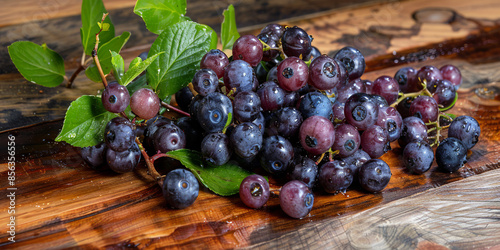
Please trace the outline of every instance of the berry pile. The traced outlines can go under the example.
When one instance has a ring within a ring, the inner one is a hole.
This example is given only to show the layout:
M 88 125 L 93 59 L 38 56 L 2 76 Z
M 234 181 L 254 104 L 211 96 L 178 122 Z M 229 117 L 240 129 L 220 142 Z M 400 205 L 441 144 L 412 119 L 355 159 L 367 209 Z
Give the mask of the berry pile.
M 373 81 L 361 80 L 365 67 L 365 59 L 359 51 L 352 47 L 341 48 L 333 57 L 321 54 L 312 44 L 313 39 L 301 28 L 272 24 L 265 27 L 257 36 L 243 35 L 234 42 L 231 58 L 220 50 L 210 50 L 202 59 L 190 87 L 185 87 L 175 94 L 177 105 L 189 115 L 174 121 L 159 115 L 160 100 L 154 92 L 146 88 L 136 91 L 131 97 L 125 87 L 113 82 L 108 84 L 102 95 L 103 106 L 110 112 L 121 113 L 129 106 L 134 114 L 145 122 L 138 122 L 122 117 L 113 118 L 106 127 L 105 142 L 96 146 L 82 149 L 82 156 L 94 168 L 106 164 L 113 170 L 120 173 L 133 170 L 140 160 L 142 149 L 152 156 L 183 148 L 200 151 L 205 161 L 215 165 L 223 165 L 231 161 L 250 168 L 259 168 L 280 180 L 286 180 L 280 191 L 280 204 L 284 212 L 294 218 L 302 218 L 311 212 L 314 201 L 313 189 L 320 188 L 329 193 L 344 192 L 354 183 L 371 193 L 383 191 L 391 179 L 391 168 L 380 157 L 391 149 L 390 143 L 397 141 L 403 150 L 404 164 L 410 173 L 421 174 L 429 170 L 435 158 L 440 169 L 446 172 L 457 171 L 466 161 L 467 151 L 477 143 L 480 132 L 478 121 L 468 116 L 454 117 L 441 112 L 454 106 L 462 76 L 456 66 L 448 65 L 438 68 L 426 65 L 418 70 L 410 67 L 401 68 L 394 76 L 381 76 Z M 192 173 L 183 169 L 177 169 L 164 176 L 163 189 L 164 197 L 172 208 L 184 208 L 193 203 L 198 195 L 198 182 Z M 260 175 L 251 175 L 244 179 L 239 189 L 242 202 L 253 209 L 263 207 L 270 195 L 269 183 Z M 441 142 L 441 130 L 449 127 L 448 137 Z M 437 144 L 436 155 L 431 148 Z M 138 145 L 139 137 L 143 143 Z

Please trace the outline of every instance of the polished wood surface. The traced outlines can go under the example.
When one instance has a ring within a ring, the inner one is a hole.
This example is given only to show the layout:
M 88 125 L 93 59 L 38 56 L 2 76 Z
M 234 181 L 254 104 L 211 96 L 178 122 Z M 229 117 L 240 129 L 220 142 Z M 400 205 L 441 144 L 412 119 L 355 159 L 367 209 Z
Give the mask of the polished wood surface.
M 393 75 L 399 67 L 454 64 L 462 70 L 464 82 L 459 92 L 460 99 L 450 113 L 475 116 L 483 129 L 479 142 L 469 153 L 468 163 L 456 173 L 441 173 L 435 165 L 423 175 L 411 175 L 402 166 L 401 148 L 394 142 L 393 150 L 381 157 L 390 165 L 393 175 L 387 188 L 379 194 L 369 194 L 355 187 L 343 194 L 331 195 L 317 190 L 313 210 L 306 218 L 299 220 L 289 218 L 281 211 L 277 194 L 282 183 L 274 178 L 270 180 L 274 194 L 264 208 L 256 210 L 245 207 L 238 196 L 220 197 L 203 188 L 195 204 L 185 210 L 171 210 L 166 207 L 159 188 L 147 173 L 143 162 L 135 172 L 120 175 L 105 171 L 101 172 L 88 168 L 79 155 L 79 149 L 53 141 L 61 127 L 65 111 L 70 102 L 83 94 L 96 94 L 101 85 L 86 80 L 82 74 L 70 90 L 62 86 L 51 89 L 29 84 L 11 69 L 0 76 L 0 141 L 1 145 L 0 180 L 1 197 L 0 206 L 0 225 L 8 224 L 8 184 L 7 143 L 9 134 L 16 137 L 16 244 L 9 243 L 6 230 L 0 231 L 0 248 L 149 248 L 166 247 L 190 249 L 197 248 L 303 248 L 436 249 L 500 248 L 500 83 L 500 57 L 498 51 L 500 36 L 500 4 L 496 1 L 412 1 L 379 3 L 363 6 L 316 10 L 298 19 L 292 10 L 286 10 L 294 15 L 279 23 L 304 27 L 314 38 L 313 44 L 327 55 L 346 45 L 357 46 L 367 58 L 367 72 L 362 78 L 372 80 L 381 75 Z M 129 60 L 148 48 L 152 37 L 128 46 L 123 56 Z M 70 32 L 78 32 L 74 14 L 56 16 Z M 129 1 L 124 1 L 125 6 L 113 8 L 125 21 L 131 12 Z M 68 73 L 75 69 L 72 52 L 66 53 Z M 175 163 L 167 162 L 158 166 L 161 173 L 177 167 Z M 248 23 L 240 29 L 246 33 L 256 33 L 260 29 Z M 5 21 L 0 14 L 4 29 L 20 27 L 21 23 Z M 254 1 L 239 1 L 244 7 Z M 79 39 L 72 42 L 68 47 L 79 45 Z M 2 64 L 9 58 L 2 57 Z

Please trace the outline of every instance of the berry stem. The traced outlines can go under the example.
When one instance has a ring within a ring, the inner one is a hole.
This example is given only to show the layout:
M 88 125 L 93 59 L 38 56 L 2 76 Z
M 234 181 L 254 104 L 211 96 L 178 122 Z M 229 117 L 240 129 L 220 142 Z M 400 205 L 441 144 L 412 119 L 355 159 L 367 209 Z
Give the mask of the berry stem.
M 99 35 L 102 31 L 103 30 L 102 27 L 105 25 L 101 25 L 101 28 L 97 34 L 96 35 L 96 41 L 94 49 L 92 51 L 92 58 L 93 58 L 100 75 L 104 86 L 106 89 L 107 85 L 106 77 L 104 74 L 97 55 L 99 40 Z M 108 13 L 104 13 L 102 18 L 101 23 L 104 23 L 105 18 L 107 17 Z
M 188 117 L 190 117 L 190 114 L 169 104 L 163 101 L 162 100 L 161 105 L 164 107 L 168 109 L 170 109 L 180 114 L 184 115 Z
M 79 66 L 73 73 L 67 82 L 66 86 L 67 88 L 71 88 L 72 84 L 76 78 L 79 73 L 83 70 L 84 70 L 84 66 L 85 65 L 81 64 Z
M 432 97 L 432 95 L 429 91 L 424 83 L 423 84 L 422 84 L 424 87 L 421 91 L 404 94 L 400 95 L 400 97 L 393 103 L 389 106 L 395 108 L 400 102 L 409 97 L 417 97 L 421 95 L 426 95 Z M 425 83 L 425 80 L 424 81 Z
M 149 156 L 145 150 L 142 144 L 138 138 L 136 136 L 135 141 L 140 149 L 141 153 L 143 156 L 145 160 L 146 164 L 148 168 L 148 172 L 157 182 L 160 186 L 161 187 L 163 187 L 164 176 L 160 175 L 157 171 L 154 166 L 154 160 L 151 158 Z

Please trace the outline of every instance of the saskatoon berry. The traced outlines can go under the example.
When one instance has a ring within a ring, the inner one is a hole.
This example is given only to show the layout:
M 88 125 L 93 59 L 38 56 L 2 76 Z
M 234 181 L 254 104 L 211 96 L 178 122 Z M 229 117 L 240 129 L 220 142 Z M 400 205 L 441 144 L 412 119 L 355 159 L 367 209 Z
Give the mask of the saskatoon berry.
M 328 119 L 331 119 L 333 115 L 333 104 L 327 96 L 319 92 L 309 92 L 303 96 L 299 101 L 298 109 L 302 114 L 303 118 L 306 119 L 312 116 L 322 116 Z
M 287 175 L 288 180 L 297 180 L 301 181 L 305 183 L 309 189 L 312 189 L 316 183 L 318 171 L 318 166 L 312 159 L 305 157 L 299 157 L 295 164 L 290 167 L 290 170 Z
M 305 55 L 303 56 L 303 60 L 306 61 L 312 60 L 313 61 L 317 58 L 321 56 L 322 55 L 318 48 L 314 46 L 311 46 L 309 52 Z
M 104 166 L 106 162 L 105 155 L 107 148 L 105 143 L 100 143 L 94 146 L 86 147 L 85 147 L 81 149 L 81 155 L 82 157 L 89 166 L 94 169 L 99 169 Z
M 407 144 L 414 141 L 425 141 L 427 142 L 428 135 L 427 134 L 427 128 L 424 122 L 420 118 L 416 117 L 408 117 L 404 119 L 403 120 L 403 126 L 402 126 L 400 138 L 399 137 L 398 142 L 401 148 L 405 148 Z
M 233 109 L 231 101 L 228 97 L 218 92 L 211 92 L 200 101 L 196 117 L 199 123 L 204 130 L 209 133 L 214 132 L 222 132 L 227 122 L 229 117 L 229 113 L 233 113 Z
M 427 96 L 418 96 L 418 97 L 414 99 L 410 106 L 410 115 L 412 116 L 416 116 L 420 118 L 424 121 L 424 123 L 432 122 L 437 120 L 439 113 L 439 109 L 438 104 L 434 98 Z
M 263 45 L 260 40 L 256 36 L 252 35 L 243 35 L 236 40 L 233 45 L 232 52 L 233 58 L 245 61 L 253 67 L 257 66 L 263 58 Z
M 323 153 L 327 151 L 333 144 L 335 140 L 335 129 L 331 121 L 324 117 L 320 116 L 312 116 L 303 121 L 299 132 L 300 142 L 303 148 L 308 152 L 313 155 L 318 155 Z
M 144 136 L 143 145 L 149 150 L 153 149 L 153 140 L 154 140 L 153 136 L 157 129 L 162 126 L 166 124 L 172 124 L 173 122 L 169 119 L 163 116 L 159 115 L 158 115 L 153 118 L 146 121 L 146 127 L 144 132 Z
M 459 116 L 452 121 L 448 130 L 448 136 L 456 138 L 463 142 L 467 149 L 471 149 L 478 142 L 481 130 L 479 124 L 475 118 L 468 116 Z
M 349 124 L 339 124 L 335 129 L 335 141 L 332 146 L 332 150 L 337 150 L 339 151 L 338 155 L 343 158 L 344 158 L 353 154 L 357 151 L 359 147 L 361 142 L 361 138 L 359 133 L 357 129 L 353 126 Z
M 234 118 L 240 122 L 250 122 L 254 120 L 259 116 L 261 107 L 261 102 L 259 96 L 254 92 L 245 91 L 237 93 L 233 101 L 234 111 Z
M 234 95 L 241 91 L 253 91 L 254 74 L 253 69 L 250 64 L 242 60 L 235 60 L 230 62 L 225 69 L 224 74 L 223 81 L 224 79 L 224 84 L 228 93 L 232 90 Z
M 265 122 L 266 124 L 265 118 L 262 112 L 260 112 L 257 118 L 251 122 L 254 124 L 258 127 L 262 135 L 266 134 L 265 133 Z
M 351 170 L 354 176 L 357 177 L 358 169 L 366 162 L 372 158 L 363 150 L 359 148 L 355 153 L 347 157 L 340 159 L 345 162 L 348 167 L 352 169 Z
M 105 140 L 106 144 L 110 149 L 114 151 L 121 152 L 126 150 L 130 148 L 134 142 L 135 138 L 134 126 L 129 120 L 123 117 L 116 117 L 109 121 L 105 129 Z
M 306 184 L 301 181 L 297 180 L 292 180 L 283 185 L 280 192 L 279 196 L 280 200 L 280 206 L 285 213 L 289 216 L 293 218 L 302 218 L 309 214 L 313 206 L 314 200 L 314 196 L 311 190 L 308 188 Z
M 456 95 L 456 91 L 455 88 L 450 81 L 446 80 L 442 79 L 444 80 L 439 80 L 435 81 L 435 83 L 436 87 L 434 92 L 433 97 L 439 105 L 441 105 L 445 107 L 447 107 L 452 104 L 454 100 Z
M 440 169 L 444 172 L 454 172 L 461 168 L 467 161 L 466 159 L 467 151 L 467 146 L 460 140 L 456 138 L 452 137 L 448 137 L 442 141 L 439 145 L 436 150 L 436 161 Z
M 341 49 L 335 54 L 334 59 L 338 60 L 344 66 L 348 73 L 348 78 L 351 80 L 358 78 L 362 76 L 365 70 L 365 61 L 364 57 L 359 50 L 348 46 Z
M 200 62 L 200 68 L 207 68 L 211 69 L 217 74 L 217 78 L 221 79 L 224 75 L 224 71 L 225 67 L 229 64 L 229 61 L 227 56 L 225 53 L 218 49 L 212 49 L 204 55 Z
M 433 85 L 435 80 L 443 79 L 442 75 L 440 71 L 440 70 L 433 66 L 427 65 L 428 66 L 424 66 L 417 71 L 416 76 L 417 81 L 419 81 L 423 83 L 425 83 L 428 88 Z
M 342 161 L 337 160 L 330 162 L 324 163 L 320 168 L 318 178 L 320 184 L 326 192 L 331 193 L 345 192 L 348 187 L 352 184 L 353 180 L 353 174 L 351 169 L 347 167 L 346 163 Z
M 218 166 L 225 164 L 229 161 L 232 153 L 232 149 L 229 145 L 229 139 L 226 134 L 222 133 L 210 133 L 206 135 L 201 143 L 201 153 L 204 160 Z
M 302 115 L 297 109 L 289 107 L 285 107 L 275 112 L 275 113 L 271 118 L 265 131 L 267 135 L 280 135 L 286 138 L 296 137 L 298 134 L 301 125 L 303 121 Z
M 389 136 L 387 131 L 381 127 L 377 125 L 372 125 L 362 133 L 361 138 L 361 146 L 365 152 L 369 154 L 371 158 L 377 158 L 381 156 L 387 152 L 391 149 L 390 145 Z
M 416 92 L 422 89 L 421 85 L 416 77 L 417 72 L 414 68 L 410 67 L 403 67 L 397 71 L 394 77 L 394 78 L 397 82 L 399 84 L 399 88 L 403 93 L 407 93 Z
M 280 39 L 282 36 L 285 30 L 285 29 L 282 25 L 276 24 L 268 24 L 262 29 L 260 33 L 263 34 L 269 34 L 273 36 L 277 39 Z
M 198 120 L 197 115 L 198 110 L 200 106 L 201 101 L 203 98 L 204 97 L 198 94 L 191 100 L 191 102 L 189 106 L 189 110 L 190 116 L 192 119 L 197 121 Z
M 336 101 L 339 102 L 344 103 L 353 95 L 357 93 L 364 93 L 366 89 L 362 82 L 356 80 L 348 82 L 346 85 L 341 86 L 338 90 L 338 95 Z
M 312 39 L 307 33 L 306 31 L 296 26 L 292 27 L 286 28 L 281 39 L 284 53 L 289 57 L 300 57 L 300 56 L 304 57 L 310 51 L 311 47 L 311 43 Z
M 132 112 L 138 116 L 143 119 L 150 119 L 154 117 L 158 114 L 160 107 L 160 100 L 157 94 L 153 90 L 145 88 L 143 88 L 133 93 L 130 101 L 130 105 Z
M 390 168 L 387 163 L 382 160 L 378 159 L 371 159 L 366 162 L 359 168 L 358 177 L 358 181 L 362 188 L 369 192 L 374 193 L 379 192 L 385 188 L 389 182 L 392 175 Z
M 278 38 L 272 34 L 268 33 L 261 33 L 257 35 L 258 40 L 259 39 L 268 45 L 272 49 L 264 51 L 263 50 L 262 61 L 267 62 L 268 62 L 274 59 L 279 55 L 279 51 L 278 50 L 277 51 L 279 38 Z
M 332 119 L 336 124 L 345 122 L 345 112 L 344 114 L 345 108 L 345 104 L 346 103 L 337 101 L 333 103 L 332 111 L 332 115 L 333 115 Z
M 107 111 L 115 113 L 119 113 L 125 110 L 128 106 L 130 102 L 130 96 L 129 92 L 125 86 L 121 85 L 117 82 L 110 82 L 104 90 L 102 94 L 102 98 L 101 99 L 104 107 Z
M 373 94 L 381 96 L 386 100 L 389 105 L 398 99 L 399 88 L 399 85 L 392 77 L 388 76 L 379 76 L 373 83 L 371 94 Z
M 389 137 L 389 141 L 392 142 L 398 139 L 399 139 L 401 133 L 403 120 L 401 116 L 397 110 L 393 107 L 383 107 L 379 108 L 379 115 L 377 120 L 376 125 L 378 125 L 385 129 L 388 133 Z
M 374 94 L 370 94 L 370 98 L 371 97 L 373 102 L 379 107 L 379 111 L 382 108 L 390 106 L 388 104 L 388 103 L 385 98 L 379 95 Z
M 455 88 L 455 90 L 458 90 L 462 82 L 462 78 L 460 70 L 455 66 L 451 65 L 444 65 L 439 69 L 441 74 L 442 74 L 443 79 L 450 81 Z
M 309 76 L 309 70 L 307 64 L 302 60 L 297 57 L 288 57 L 281 62 L 277 67 L 277 77 L 279 85 L 281 88 L 287 91 L 296 91 L 305 86 L 307 83 Z
M 258 126 L 250 122 L 239 123 L 231 132 L 230 135 L 230 143 L 233 147 L 234 153 L 243 158 L 249 158 L 254 157 L 258 154 L 262 147 L 263 137 L 261 132 Z
M 270 194 L 270 189 L 269 184 L 265 178 L 259 175 L 254 174 L 247 177 L 243 179 L 242 183 L 240 184 L 239 191 L 240 198 L 245 205 L 251 208 L 260 208 L 266 203 L 269 198 Z
M 284 103 L 285 97 L 286 92 L 278 86 L 274 81 L 268 81 L 259 86 L 256 93 L 257 93 L 261 101 L 261 106 L 264 111 L 272 111 L 277 110 L 283 107 Z
M 292 144 L 288 140 L 278 135 L 274 136 L 271 136 L 264 139 L 261 153 L 260 154 L 260 163 L 263 168 L 269 173 L 277 175 L 285 173 L 292 162 L 294 156 L 294 152 Z
M 176 169 L 171 171 L 166 175 L 163 186 L 163 195 L 169 206 L 175 209 L 180 209 L 185 208 L 193 204 L 198 196 L 199 190 L 199 185 L 197 180 L 195 176 L 190 171 L 183 169 Z
M 138 145 L 134 142 L 132 146 L 128 149 L 124 151 L 120 152 L 115 151 L 109 148 L 107 149 L 106 153 L 106 157 L 107 163 L 110 169 L 118 173 L 122 173 L 129 172 L 133 171 L 139 162 L 141 158 L 141 153 Z
M 410 173 L 421 174 L 429 170 L 434 160 L 434 152 L 428 143 L 421 141 L 417 141 L 415 142 L 411 142 L 404 147 L 403 156 L 403 161 L 406 168 Z
M 194 95 L 189 88 L 190 87 L 184 87 L 175 93 L 175 100 L 180 108 L 184 111 L 189 112 L 189 106 L 191 102 L 194 98 Z
M 314 60 L 311 64 L 309 68 L 309 84 L 320 90 L 327 90 L 332 89 L 338 86 L 341 82 L 341 78 L 340 69 L 336 61 L 330 57 L 326 55 L 321 55 Z
M 184 132 L 177 126 L 173 124 L 165 124 L 158 128 L 154 134 L 153 139 L 155 151 L 159 151 L 163 153 L 179 149 L 185 148 L 186 144 L 186 138 Z
M 209 69 L 199 69 L 194 75 L 192 82 L 194 90 L 200 94 L 200 95 L 205 96 L 208 94 L 216 91 L 218 87 L 219 81 L 218 83 L 218 78 L 216 74 L 213 70 Z
M 370 95 L 363 93 L 357 93 L 350 96 L 345 105 L 345 113 L 346 121 L 350 124 L 358 128 L 358 130 L 364 130 L 371 126 L 375 124 L 378 118 L 378 105 L 376 105 Z
M 201 146 L 200 146 L 203 139 L 203 135 L 204 131 L 201 127 L 198 122 L 192 119 L 192 117 L 181 117 L 174 123 L 184 132 L 186 139 L 186 144 L 185 148 L 191 149 L 195 150 L 200 151 Z

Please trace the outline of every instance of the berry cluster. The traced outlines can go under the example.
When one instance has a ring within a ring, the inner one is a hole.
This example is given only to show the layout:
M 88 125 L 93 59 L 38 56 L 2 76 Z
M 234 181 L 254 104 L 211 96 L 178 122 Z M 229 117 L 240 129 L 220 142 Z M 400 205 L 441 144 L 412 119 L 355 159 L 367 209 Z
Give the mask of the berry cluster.
M 437 145 L 436 161 L 442 170 L 452 172 L 458 170 L 466 160 L 467 150 L 477 143 L 480 131 L 477 121 L 472 117 L 464 116 L 454 119 L 440 111 L 453 106 L 461 80 L 460 71 L 455 66 L 447 65 L 439 69 L 432 66 L 425 66 L 418 70 L 408 67 L 400 69 L 394 77 L 382 76 L 372 81 L 360 80 L 365 70 L 365 59 L 359 51 L 352 47 L 341 48 L 333 57 L 321 54 L 312 44 L 312 38 L 301 28 L 272 24 L 265 27 L 257 36 L 243 35 L 235 41 L 230 58 L 221 50 L 211 50 L 202 58 L 199 69 L 193 77 L 191 87 L 185 87 L 175 94 L 177 105 L 190 115 L 173 121 L 158 115 L 160 100 L 150 89 L 141 89 L 130 96 L 126 88 L 111 82 L 102 93 L 103 106 L 110 112 L 121 113 L 130 105 L 132 112 L 145 121 L 137 124 L 124 117 L 113 118 L 106 128 L 105 143 L 82 150 L 83 158 L 93 166 L 107 165 L 116 172 L 132 171 L 141 158 L 142 145 L 152 158 L 159 154 L 182 148 L 187 148 L 200 151 L 205 161 L 215 165 L 223 165 L 232 160 L 243 166 L 260 168 L 279 179 L 288 179 L 280 191 L 280 204 L 284 212 L 293 218 L 302 218 L 311 212 L 314 201 L 313 189 L 319 187 L 329 193 L 344 192 L 355 182 L 368 192 L 381 192 L 391 179 L 391 168 L 380 157 L 391 149 L 390 143 L 397 140 L 403 150 L 404 164 L 411 173 L 420 174 L 428 171 L 434 159 L 433 145 Z M 171 207 L 184 208 L 193 203 L 198 195 L 198 183 L 191 172 L 179 168 L 164 176 L 163 189 L 165 198 Z M 259 208 L 266 203 L 270 195 L 269 183 L 260 175 L 250 175 L 240 185 L 240 198 L 248 207 Z M 440 130 L 448 127 L 450 137 L 440 142 Z M 136 143 L 143 137 L 141 146 Z

